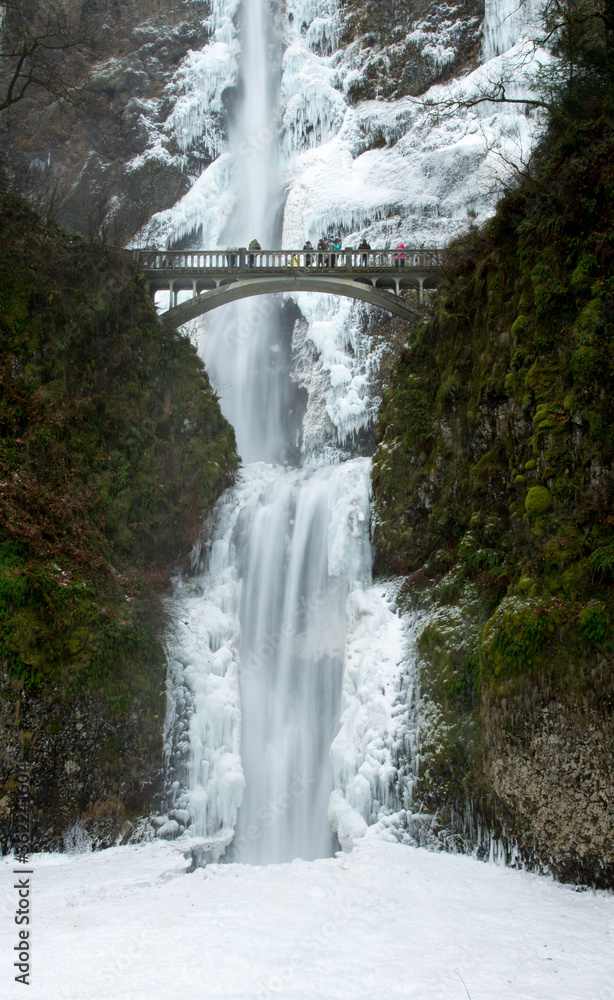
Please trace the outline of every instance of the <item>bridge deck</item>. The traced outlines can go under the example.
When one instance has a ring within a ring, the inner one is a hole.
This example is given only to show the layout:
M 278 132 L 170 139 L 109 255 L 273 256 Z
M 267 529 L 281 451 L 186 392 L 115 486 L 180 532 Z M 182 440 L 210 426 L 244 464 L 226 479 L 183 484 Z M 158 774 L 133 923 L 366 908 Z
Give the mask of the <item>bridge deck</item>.
M 132 251 L 134 257 L 144 270 L 211 271 L 237 271 L 249 269 L 280 271 L 295 268 L 305 269 L 315 266 L 329 266 L 345 270 L 363 269 L 380 271 L 385 270 L 397 271 L 403 269 L 438 270 L 444 262 L 444 251 L 436 249 L 375 250 L 361 251 L 352 249 L 317 251 L 293 250 L 257 251 L 253 252 L 242 248 L 235 250 L 217 251 L 199 250 L 182 252 L 145 249 L 136 249 Z

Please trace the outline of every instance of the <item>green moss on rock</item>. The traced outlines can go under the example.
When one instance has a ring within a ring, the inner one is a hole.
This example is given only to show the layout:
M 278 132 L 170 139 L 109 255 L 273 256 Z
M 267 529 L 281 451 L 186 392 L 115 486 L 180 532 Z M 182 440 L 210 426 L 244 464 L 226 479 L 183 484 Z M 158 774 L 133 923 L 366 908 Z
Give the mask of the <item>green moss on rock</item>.
M 480 811 L 485 824 L 518 840 L 527 859 L 552 864 L 564 878 L 614 885 L 614 813 L 611 806 L 594 807 L 613 774 L 612 711 L 614 682 L 613 599 L 614 557 L 614 205 L 610 196 L 614 138 L 611 122 L 572 127 L 562 138 L 554 128 L 536 158 L 532 181 L 508 192 L 485 227 L 454 244 L 445 283 L 440 287 L 431 319 L 411 331 L 382 398 L 374 463 L 376 571 L 434 580 L 430 609 L 451 605 L 464 617 L 467 585 L 481 593 L 485 617 L 464 651 L 475 681 L 461 697 L 439 652 L 450 630 L 439 628 L 437 614 L 421 640 L 421 669 L 425 690 L 441 720 L 470 719 L 473 735 L 465 755 L 451 747 L 447 766 L 433 739 L 421 766 L 420 802 L 456 818 Z M 540 798 L 540 771 L 548 754 L 557 761 L 560 802 Z M 582 834 L 577 816 L 588 809 L 594 817 L 594 834 Z M 561 720 L 557 748 L 550 747 L 552 714 Z M 582 772 L 587 747 L 595 764 L 592 774 Z M 566 768 L 577 777 L 578 800 L 569 785 Z M 451 768 L 443 785 L 438 776 Z
M 552 495 L 549 490 L 541 486 L 535 486 L 528 489 L 525 501 L 525 506 L 528 513 L 534 517 L 544 513 L 551 508 L 553 501 Z

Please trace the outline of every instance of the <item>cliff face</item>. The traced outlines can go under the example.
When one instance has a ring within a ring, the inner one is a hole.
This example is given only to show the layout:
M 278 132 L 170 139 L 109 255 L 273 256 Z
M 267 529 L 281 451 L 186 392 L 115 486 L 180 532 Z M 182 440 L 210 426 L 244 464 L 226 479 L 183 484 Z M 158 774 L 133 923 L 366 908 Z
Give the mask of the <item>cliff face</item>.
M 406 575 L 406 599 L 425 613 L 418 640 L 425 716 L 418 800 L 443 823 L 470 836 L 472 811 L 509 844 L 516 840 L 525 859 L 544 864 L 566 878 L 611 886 L 614 877 L 613 748 L 614 665 L 613 536 L 614 317 L 612 179 L 613 132 L 606 115 L 592 124 L 550 134 L 528 178 L 503 199 L 491 224 L 456 243 L 433 319 L 414 332 L 396 364 L 381 412 L 374 469 L 377 565 L 380 571 Z
M 61 105 L 43 92 L 32 93 L 32 99 L 21 103 L 10 117 L 0 148 L 22 173 L 34 162 L 31 186 L 53 203 L 54 214 L 63 225 L 92 236 L 103 230 L 110 242 L 123 246 L 153 212 L 174 204 L 214 155 L 205 138 L 191 144 L 188 150 L 178 148 L 176 122 L 168 120 L 181 92 L 181 81 L 173 87 L 173 76 L 189 50 L 198 50 L 208 38 L 207 4 L 134 0 L 111 6 L 99 0 L 72 0 L 66 5 L 72 30 L 79 43 L 62 54 L 63 74 L 74 84 L 73 103 Z
M 375 5 L 364 0 L 342 0 L 341 9 L 342 23 L 341 42 L 344 47 L 353 49 L 358 71 L 355 82 L 350 86 L 349 95 L 353 101 L 378 99 L 395 100 L 408 94 L 420 94 L 434 83 L 447 79 L 475 66 L 479 60 L 482 42 L 481 29 L 484 13 L 484 0 L 462 0 L 458 5 L 443 4 L 429 0 L 386 0 Z
M 164 706 L 164 629 L 172 626 L 159 602 L 172 564 L 190 551 L 204 518 L 223 489 L 232 483 L 237 462 L 233 431 L 222 416 L 203 367 L 189 341 L 161 325 L 129 255 L 45 225 L 19 202 L 5 200 L 0 206 L 3 234 L 0 256 L 0 478 L 0 836 L 3 847 L 10 845 L 16 768 L 21 756 L 30 766 L 33 805 L 32 846 L 56 848 L 67 828 L 80 819 L 100 845 L 112 842 L 150 802 L 160 776 Z
M 0 149 L 17 168 L 20 185 L 30 169 L 35 196 L 53 204 L 54 217 L 67 227 L 89 235 L 104 231 L 109 242 L 124 246 L 152 216 L 176 204 L 226 145 L 229 121 L 240 85 L 238 59 L 241 5 L 149 0 L 135 0 L 111 6 L 101 0 L 71 0 L 65 4 L 80 43 L 61 55 L 67 75 L 75 85 L 73 106 L 60 106 L 40 91 L 10 116 L 8 134 L 0 136 Z M 291 26 L 303 15 L 308 23 L 299 26 L 301 37 L 309 34 L 309 52 L 330 56 L 336 68 L 333 88 L 321 81 L 323 108 L 331 101 L 331 122 L 308 119 L 305 125 L 308 142 L 312 129 L 327 128 L 339 117 L 340 90 L 352 104 L 369 100 L 395 101 L 407 94 L 420 94 L 432 85 L 475 67 L 481 58 L 483 0 L 464 0 L 455 6 L 426 0 L 384 0 L 376 5 L 359 0 L 330 3 L 320 0 L 306 9 L 298 3 L 272 4 L 277 35 L 271 58 L 282 60 L 283 46 L 292 44 Z M 367 125 L 363 148 L 387 145 L 403 131 L 403 122 Z M 313 21 L 331 23 L 319 41 Z M 292 115 L 284 115 L 292 131 Z
M 443 830 L 472 839 L 476 812 L 501 841 L 518 843 L 524 857 L 572 879 L 612 885 L 612 703 L 614 538 L 611 512 L 612 484 L 612 139 L 604 121 L 549 151 L 532 177 L 504 200 L 492 225 L 458 243 L 432 321 L 413 333 L 392 374 L 381 412 L 375 463 L 376 570 L 406 576 L 405 601 L 422 614 L 418 638 L 422 683 L 421 767 L 416 800 Z M 111 843 L 148 806 L 160 765 L 163 662 L 159 592 L 169 563 L 183 550 L 219 491 L 232 477 L 234 443 L 190 346 L 160 327 L 124 257 L 44 227 L 10 204 L 2 211 L 8 239 L 2 251 L 2 384 L 0 604 L 2 838 L 9 844 L 16 764 L 22 753 L 32 768 L 35 845 L 52 847 L 78 818 L 99 844 Z M 237 85 L 233 30 L 227 63 L 182 76 L 183 59 L 213 37 L 211 4 L 134 0 L 111 7 L 96 0 L 67 3 L 76 21 L 88 24 L 88 40 L 70 55 L 83 90 L 76 113 L 43 101 L 22 107 L 5 140 L 9 157 L 37 158 L 62 223 L 86 232 L 104 231 L 110 242 L 123 243 L 154 213 L 174 204 L 222 147 Z M 469 0 L 452 7 L 420 0 L 344 1 L 337 26 L 347 70 L 333 83 L 355 104 L 419 93 L 478 61 L 483 5 Z M 376 242 L 459 230 L 422 228 L 421 213 L 459 218 L 457 201 L 441 205 L 480 160 L 449 161 L 449 187 L 428 187 L 447 146 L 461 135 L 437 145 L 411 192 L 402 189 L 370 216 L 349 203 L 341 211 Z M 402 178 L 417 141 L 407 109 L 380 126 L 365 103 L 352 163 L 368 150 L 404 142 L 386 177 Z M 311 51 L 330 54 L 332 45 L 312 31 Z M 338 219 L 326 203 L 320 217 Z

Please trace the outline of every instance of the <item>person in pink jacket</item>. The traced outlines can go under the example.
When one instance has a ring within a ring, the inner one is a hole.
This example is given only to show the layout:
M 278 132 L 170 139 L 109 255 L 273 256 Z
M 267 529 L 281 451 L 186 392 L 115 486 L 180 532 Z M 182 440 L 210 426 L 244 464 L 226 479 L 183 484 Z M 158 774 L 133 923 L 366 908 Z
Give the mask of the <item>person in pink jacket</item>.
M 405 265 L 404 242 L 400 242 L 397 246 L 397 251 L 401 251 L 400 253 L 398 252 L 395 255 L 395 265 L 397 266 L 404 267 Z

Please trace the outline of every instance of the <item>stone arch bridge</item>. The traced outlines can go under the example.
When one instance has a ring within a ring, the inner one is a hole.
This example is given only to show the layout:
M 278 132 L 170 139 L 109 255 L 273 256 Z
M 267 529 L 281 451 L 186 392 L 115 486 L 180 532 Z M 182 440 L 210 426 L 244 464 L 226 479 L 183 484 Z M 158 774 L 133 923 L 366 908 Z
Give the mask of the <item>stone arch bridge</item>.
M 236 250 L 217 251 L 197 250 L 183 252 L 136 249 L 131 253 L 145 276 L 152 299 L 159 290 L 170 292 L 169 308 L 164 314 L 178 326 L 219 306 L 250 296 L 282 292 L 311 291 L 345 296 L 364 301 L 409 320 L 414 320 L 422 313 L 400 296 L 403 291 L 413 288 L 418 294 L 418 303 L 423 304 L 426 290 L 435 288 L 442 275 L 444 251 L 431 249 L 379 250 L 360 251 L 352 249 L 317 251 L 294 250 L 253 252 L 241 247 Z M 189 291 L 192 295 L 182 302 L 178 301 L 179 293 Z

